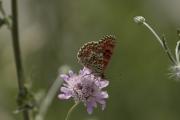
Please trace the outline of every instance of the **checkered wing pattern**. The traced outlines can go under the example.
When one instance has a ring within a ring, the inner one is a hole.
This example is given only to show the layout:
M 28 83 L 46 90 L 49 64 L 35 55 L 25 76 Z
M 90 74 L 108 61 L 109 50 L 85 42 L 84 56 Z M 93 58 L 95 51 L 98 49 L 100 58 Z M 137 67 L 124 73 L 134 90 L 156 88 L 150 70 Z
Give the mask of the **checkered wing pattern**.
M 108 64 L 110 60 L 113 53 L 113 50 L 115 46 L 115 37 L 114 37 L 110 35 L 107 35 L 98 41 L 92 41 L 85 44 L 81 47 L 77 55 L 78 61 L 84 66 L 92 70 L 92 72 L 96 73 L 97 74 L 102 75 Z

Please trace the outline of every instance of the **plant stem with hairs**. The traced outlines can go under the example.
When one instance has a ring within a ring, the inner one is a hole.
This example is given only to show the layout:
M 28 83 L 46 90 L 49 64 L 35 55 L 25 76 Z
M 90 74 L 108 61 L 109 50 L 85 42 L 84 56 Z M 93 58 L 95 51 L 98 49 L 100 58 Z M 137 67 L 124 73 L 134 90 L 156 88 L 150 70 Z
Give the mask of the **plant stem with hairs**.
M 164 50 L 171 62 L 176 65 L 177 63 L 176 59 L 174 58 L 168 46 L 164 36 L 161 38 L 163 39 L 161 39 L 152 27 L 148 24 L 143 16 L 138 16 L 134 17 L 134 20 L 136 23 L 144 25 L 147 29 L 148 28 L 149 31 L 155 36 L 157 40 L 160 44 L 161 46 Z
M 155 36 L 157 40 L 161 45 L 163 49 L 172 63 L 172 67 L 171 65 L 170 70 L 171 71 L 169 75 L 171 76 L 169 77 L 174 77 L 176 81 L 177 80 L 180 80 L 180 29 L 177 30 L 177 35 L 178 39 L 175 49 L 175 54 L 173 55 L 170 50 L 167 44 L 166 40 L 164 36 L 161 37 L 163 38 L 160 38 L 153 28 L 148 24 L 143 16 L 136 16 L 135 18 L 134 16 L 134 21 L 139 24 L 142 25 L 143 25 L 150 30 L 151 33 Z
M 17 0 L 11 0 L 12 19 L 12 33 L 13 47 L 15 59 L 15 61 L 17 73 L 18 87 L 19 91 L 17 99 L 18 106 L 20 107 L 24 107 L 22 112 L 23 114 L 23 116 L 24 120 L 28 120 L 30 119 L 29 116 L 29 109 L 24 108 L 29 105 L 25 104 L 24 104 L 28 93 L 27 90 L 24 85 L 24 81 L 25 79 L 22 65 L 21 56 L 20 48 L 19 44 L 19 40 L 18 23 L 18 10 L 17 12 L 18 7 Z

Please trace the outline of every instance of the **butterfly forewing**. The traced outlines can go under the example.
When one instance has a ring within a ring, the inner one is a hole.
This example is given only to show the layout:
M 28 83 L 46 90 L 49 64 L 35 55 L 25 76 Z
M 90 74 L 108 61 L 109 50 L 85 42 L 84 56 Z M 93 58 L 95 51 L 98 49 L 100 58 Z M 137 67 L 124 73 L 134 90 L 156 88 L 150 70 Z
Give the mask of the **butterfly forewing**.
M 89 42 L 82 46 L 79 51 L 77 57 L 78 57 L 78 61 L 84 66 L 88 68 L 94 73 L 101 75 L 103 74 L 111 58 L 115 44 L 115 38 L 112 36 L 106 36 L 96 42 L 95 41 Z
M 106 36 L 99 41 L 100 48 L 102 48 L 103 57 L 103 61 L 102 66 L 103 70 L 105 70 L 110 60 L 113 53 L 113 50 L 115 46 L 115 37 L 110 36 Z

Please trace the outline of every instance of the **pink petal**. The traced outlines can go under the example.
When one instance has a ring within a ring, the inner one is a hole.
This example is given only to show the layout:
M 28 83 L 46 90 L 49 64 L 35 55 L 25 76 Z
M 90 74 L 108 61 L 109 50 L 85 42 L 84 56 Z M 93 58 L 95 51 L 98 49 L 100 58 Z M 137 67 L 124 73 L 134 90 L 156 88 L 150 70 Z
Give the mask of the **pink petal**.
M 102 100 L 97 100 L 97 102 L 103 105 L 104 104 L 106 104 L 105 100 L 104 100 L 100 99 Z
M 109 81 L 103 80 L 105 81 L 100 81 L 99 83 L 99 87 L 102 88 L 107 87 L 109 85 Z
M 65 87 L 61 87 L 61 92 L 68 94 L 71 94 L 71 90 L 70 89 Z
M 107 92 L 105 91 L 100 93 L 101 98 L 108 98 L 109 96 Z
M 90 104 L 87 105 L 87 110 L 88 114 L 92 114 L 93 110 L 93 106 Z
M 60 99 L 68 99 L 72 96 L 71 95 L 59 94 L 58 97 Z
M 64 81 L 65 79 L 65 81 L 69 79 L 69 76 L 65 74 L 61 74 L 60 76 Z
M 93 107 L 97 107 L 97 103 L 96 103 L 95 99 L 91 99 L 93 100 L 90 100 L 89 105 L 90 103 Z
M 106 104 L 102 104 L 102 109 L 103 111 L 106 107 Z

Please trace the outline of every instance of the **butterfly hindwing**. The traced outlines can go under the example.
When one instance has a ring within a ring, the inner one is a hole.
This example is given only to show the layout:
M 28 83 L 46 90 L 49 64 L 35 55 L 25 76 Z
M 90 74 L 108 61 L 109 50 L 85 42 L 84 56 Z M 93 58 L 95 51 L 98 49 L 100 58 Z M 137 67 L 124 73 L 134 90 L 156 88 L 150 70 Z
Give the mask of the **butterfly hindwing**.
M 115 37 L 111 36 L 106 36 L 99 41 L 100 48 L 102 48 L 103 57 L 103 61 L 102 66 L 103 64 L 102 68 L 103 66 L 103 70 L 105 70 L 110 60 L 113 53 L 113 50 L 115 46 Z
M 80 63 L 84 66 L 88 68 L 93 72 L 97 74 L 103 74 L 110 60 L 113 53 L 113 51 L 115 44 L 115 38 L 112 36 L 104 36 L 103 38 L 96 42 L 96 41 L 89 42 L 83 45 L 80 49 L 78 53 L 77 57 Z

